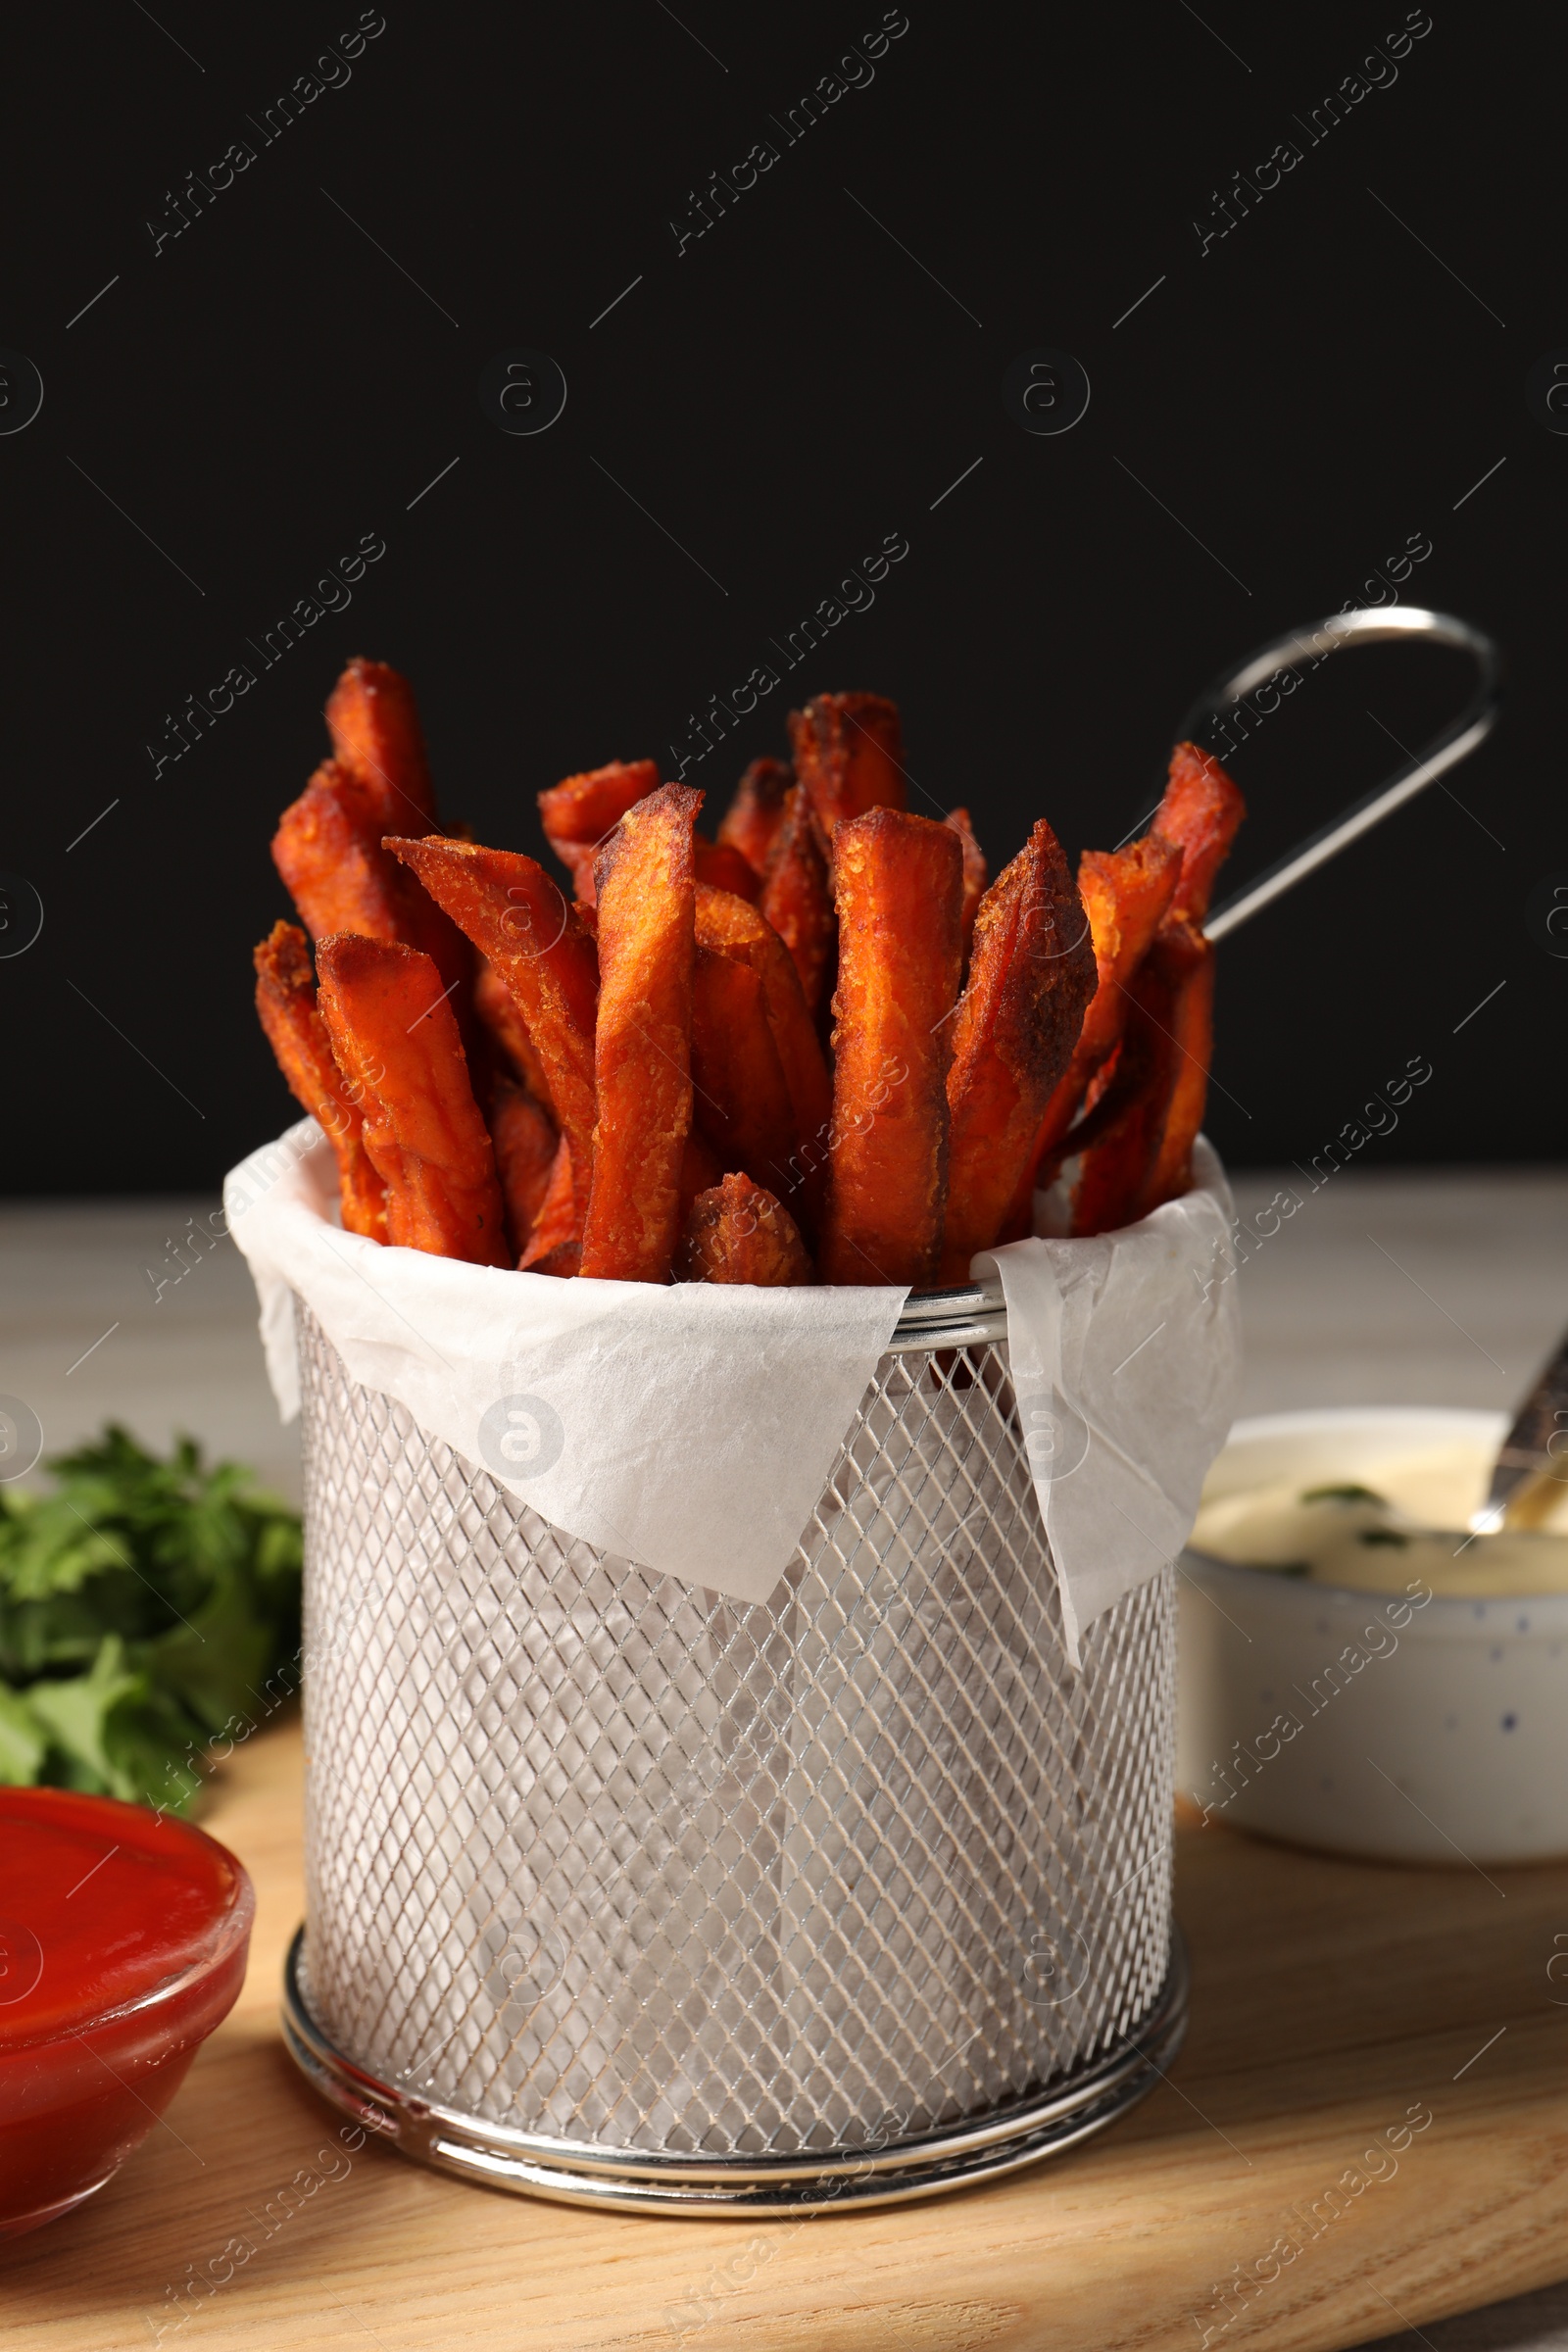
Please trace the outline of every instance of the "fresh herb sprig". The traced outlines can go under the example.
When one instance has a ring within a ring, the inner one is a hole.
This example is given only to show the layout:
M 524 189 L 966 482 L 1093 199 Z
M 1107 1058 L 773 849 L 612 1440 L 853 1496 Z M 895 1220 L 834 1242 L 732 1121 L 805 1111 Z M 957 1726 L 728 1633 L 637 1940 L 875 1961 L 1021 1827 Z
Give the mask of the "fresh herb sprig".
M 256 1694 L 300 1648 L 301 1530 L 298 1516 L 234 1463 L 204 1467 L 199 1446 L 181 1438 L 167 1461 L 148 1452 L 122 1427 L 110 1424 L 98 1440 L 48 1462 L 57 1491 L 0 1490 L 0 1784 L 60 1786 L 160 1804 L 169 1811 L 188 1811 L 204 1781 L 199 1759 L 215 1735 L 254 1714 Z

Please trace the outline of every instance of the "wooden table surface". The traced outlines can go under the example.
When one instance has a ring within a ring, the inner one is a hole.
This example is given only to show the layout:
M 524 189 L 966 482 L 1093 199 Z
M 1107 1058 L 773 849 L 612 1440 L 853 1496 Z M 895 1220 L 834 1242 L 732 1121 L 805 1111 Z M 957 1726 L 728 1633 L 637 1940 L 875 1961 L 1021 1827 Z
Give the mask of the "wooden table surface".
M 10 2340 L 33 2352 L 95 2352 L 159 2342 L 201 2352 L 461 2345 L 484 2352 L 1187 2352 L 1203 2343 L 1303 2352 L 1357 2343 L 1552 2280 L 1568 2256 L 1568 2006 L 1546 1968 L 1568 1939 L 1568 1866 L 1496 1871 L 1388 1869 L 1303 1855 L 1211 1826 L 1179 1835 L 1178 1902 L 1195 1968 L 1192 2033 L 1166 2085 L 1099 2139 L 1004 2181 L 921 2205 L 790 2223 L 604 2216 L 487 2190 L 425 2171 L 376 2142 L 328 2158 L 341 2119 L 310 2093 L 283 2053 L 276 2021 L 281 1957 L 301 1911 L 298 1731 L 258 1735 L 226 1767 L 205 1823 L 246 1860 L 260 1898 L 248 1982 L 235 2011 L 199 2056 L 164 2126 L 84 2210 L 0 2251 L 0 2299 Z M 1432 2120 L 1396 2159 L 1363 2153 L 1412 2109 Z M 203 2299 L 179 2291 L 215 2261 L 233 2274 Z M 301 2171 L 320 2182 L 291 2213 L 276 2196 Z M 1218 2299 L 1237 2269 L 1253 2281 L 1247 2301 Z M 1285 2235 L 1300 2247 L 1284 2265 L 1268 2251 Z M 1325 2193 L 1354 2168 L 1337 2212 Z

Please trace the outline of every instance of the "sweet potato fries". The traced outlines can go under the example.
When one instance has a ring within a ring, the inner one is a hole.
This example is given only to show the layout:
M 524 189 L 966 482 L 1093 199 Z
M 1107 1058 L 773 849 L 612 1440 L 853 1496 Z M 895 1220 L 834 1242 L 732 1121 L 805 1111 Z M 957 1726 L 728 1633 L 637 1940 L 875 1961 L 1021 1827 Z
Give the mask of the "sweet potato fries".
M 333 751 L 282 817 L 272 855 L 306 928 L 279 921 L 255 953 L 258 1014 L 290 1088 L 332 1142 L 345 1230 L 374 1242 L 557 1277 L 779 1286 L 964 1284 L 976 1254 L 1031 1230 L 1036 1191 L 1065 1177 L 1073 1231 L 1089 1234 L 1141 1217 L 1187 1187 L 1204 1102 L 1212 1031 L 1213 955 L 1201 928 L 1215 877 L 1244 811 L 1240 794 L 1211 759 L 1182 744 L 1151 832 L 1115 853 L 1083 852 L 1075 881 L 1047 822 L 992 885 L 966 808 L 942 820 L 908 811 L 898 709 L 872 694 L 821 695 L 789 719 L 794 761 L 754 760 L 712 838 L 696 830 L 704 796 L 642 760 L 609 762 L 539 794 L 543 833 L 569 877 L 569 896 L 532 857 L 443 833 L 413 692 L 394 669 L 356 660 L 326 705 Z

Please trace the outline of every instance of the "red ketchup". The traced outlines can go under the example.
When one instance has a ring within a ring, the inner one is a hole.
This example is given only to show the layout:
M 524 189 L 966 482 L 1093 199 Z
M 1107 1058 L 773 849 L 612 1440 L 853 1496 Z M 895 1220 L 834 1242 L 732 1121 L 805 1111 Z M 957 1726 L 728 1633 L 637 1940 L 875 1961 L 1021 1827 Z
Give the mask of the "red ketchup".
M 150 2131 L 178 2088 L 201 2042 L 229 2011 L 243 1983 L 254 1905 L 252 1885 L 240 1862 L 203 1832 L 142 1807 L 59 1789 L 0 1788 L 0 2236 L 21 2233 L 68 2211 L 103 2184 Z

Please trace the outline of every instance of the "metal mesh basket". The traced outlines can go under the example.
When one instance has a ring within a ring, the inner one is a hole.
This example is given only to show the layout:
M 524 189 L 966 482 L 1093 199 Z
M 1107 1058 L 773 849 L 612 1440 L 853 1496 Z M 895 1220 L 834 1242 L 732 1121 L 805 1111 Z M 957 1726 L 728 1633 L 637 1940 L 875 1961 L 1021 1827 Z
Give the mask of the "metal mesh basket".
M 907 2197 L 1009 2168 L 1095 2130 L 1148 2088 L 1181 2036 L 1185 1996 L 1169 1930 L 1175 1614 L 1169 1569 L 1095 1623 L 1074 1675 L 1010 1387 L 1001 1297 L 976 1290 L 917 1301 L 881 1362 L 793 1562 L 769 1601 L 746 1606 L 647 1572 L 563 1534 L 384 1396 L 360 1387 L 300 1303 L 307 1553 L 308 1915 L 290 1963 L 285 2020 L 291 2050 L 318 2086 L 417 2155 L 499 2184 L 652 2210 L 777 2208 Z

